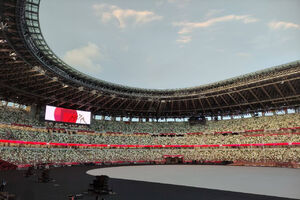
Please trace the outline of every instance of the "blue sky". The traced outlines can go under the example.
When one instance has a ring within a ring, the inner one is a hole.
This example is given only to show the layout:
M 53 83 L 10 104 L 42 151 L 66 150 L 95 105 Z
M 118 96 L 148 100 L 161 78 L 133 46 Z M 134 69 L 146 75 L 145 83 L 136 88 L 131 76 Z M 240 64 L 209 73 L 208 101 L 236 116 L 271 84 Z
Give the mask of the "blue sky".
M 209 0 L 203 1 L 195 0 L 74 0 L 41 0 L 40 21 L 43 34 L 48 44 L 57 55 L 73 67 L 87 74 L 110 82 L 143 88 L 155 88 L 159 89 L 191 87 L 214 82 L 251 72 L 300 59 L 300 1 L 296 0 L 229 0 L 223 1 Z

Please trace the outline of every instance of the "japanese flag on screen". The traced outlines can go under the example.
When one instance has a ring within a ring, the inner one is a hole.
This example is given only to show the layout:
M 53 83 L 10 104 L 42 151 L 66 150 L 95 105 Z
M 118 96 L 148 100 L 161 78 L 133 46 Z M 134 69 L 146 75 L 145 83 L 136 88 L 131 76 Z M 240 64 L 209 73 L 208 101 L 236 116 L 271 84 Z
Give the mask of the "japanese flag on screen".
M 84 111 L 68 109 L 58 107 L 50 106 L 46 106 L 45 120 L 55 121 L 60 122 L 74 123 L 83 124 L 90 124 L 91 114 L 92 113 Z

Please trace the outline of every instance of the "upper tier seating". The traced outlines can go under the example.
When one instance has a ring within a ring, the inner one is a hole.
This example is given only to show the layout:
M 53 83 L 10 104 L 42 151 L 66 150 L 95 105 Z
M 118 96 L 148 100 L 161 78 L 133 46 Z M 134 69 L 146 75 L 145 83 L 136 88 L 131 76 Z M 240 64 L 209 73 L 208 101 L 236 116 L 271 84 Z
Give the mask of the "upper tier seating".
M 113 144 L 136 145 L 194 145 L 217 144 L 239 144 L 262 143 L 279 143 L 300 142 L 300 131 L 295 133 L 289 132 L 285 130 L 269 133 L 262 132 L 258 135 L 254 133 L 251 134 L 247 133 L 242 133 L 237 135 L 227 134 L 211 134 L 191 135 L 185 134 L 184 136 L 168 137 L 154 137 L 154 135 L 116 134 L 84 134 L 80 132 L 76 134 L 62 133 L 56 133 L 44 128 L 24 127 L 16 126 L 14 125 L 0 124 L 0 139 L 9 140 L 16 140 L 40 142 L 76 143 L 91 144 Z
M 239 132 L 246 130 L 264 129 L 266 130 L 270 129 L 275 130 L 284 127 L 295 127 L 300 126 L 300 114 L 289 114 L 285 115 L 280 115 L 259 117 L 255 117 L 239 119 L 235 119 L 215 121 L 207 121 L 206 125 L 195 125 L 191 126 L 188 122 L 132 122 L 128 123 L 124 122 L 102 121 L 94 120 L 92 124 L 93 129 L 106 132 L 115 132 L 132 133 L 136 132 L 141 133 L 178 133 L 201 132 L 222 132 L 226 131 Z
M 236 119 L 213 121 L 207 121 L 206 125 L 195 125 L 191 126 L 188 122 L 124 122 L 116 121 L 92 120 L 91 126 L 73 125 L 48 122 L 47 123 L 32 119 L 28 116 L 28 112 L 24 110 L 2 106 L 0 106 L 0 122 L 13 123 L 26 124 L 34 126 L 58 128 L 74 129 L 81 130 L 81 129 L 102 132 L 142 133 L 180 133 L 203 132 L 207 133 L 232 131 L 233 132 L 242 132 L 246 130 L 254 130 L 258 129 L 271 130 L 276 130 L 280 128 L 293 127 L 300 126 L 300 113 L 294 114 L 279 115 Z

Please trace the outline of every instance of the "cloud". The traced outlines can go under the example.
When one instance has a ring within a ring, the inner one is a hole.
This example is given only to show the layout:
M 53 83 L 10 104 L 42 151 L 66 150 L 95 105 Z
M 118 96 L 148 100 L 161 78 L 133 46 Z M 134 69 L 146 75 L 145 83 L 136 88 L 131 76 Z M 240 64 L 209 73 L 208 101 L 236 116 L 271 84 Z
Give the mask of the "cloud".
M 180 38 L 176 40 L 177 42 L 182 43 L 186 43 L 191 42 L 192 38 L 187 34 L 191 34 L 195 29 L 204 28 L 206 28 L 211 26 L 217 23 L 233 21 L 240 21 L 245 24 L 252 23 L 253 23 L 259 20 L 248 15 L 228 15 L 226 16 L 218 17 L 209 19 L 205 21 L 201 22 L 173 22 L 172 25 L 176 27 L 180 27 L 180 29 L 178 32 Z M 186 37 L 183 37 L 183 35 L 186 35 Z M 214 12 L 216 11 L 215 9 Z
M 118 23 L 120 28 L 125 28 L 129 23 L 133 21 L 134 24 L 143 24 L 151 22 L 157 20 L 161 20 L 163 17 L 156 14 L 150 11 L 145 10 L 143 11 L 139 11 L 131 9 L 122 9 L 119 7 L 114 5 L 102 4 L 94 4 L 93 7 L 95 14 L 98 18 L 99 16 L 102 21 L 102 22 L 106 23 L 112 20 L 117 20 Z
M 176 40 L 176 42 L 186 44 L 184 43 L 189 43 L 192 39 L 192 37 L 190 36 L 180 36 L 180 38 Z
M 240 15 L 242 16 L 236 15 L 229 15 L 220 17 L 214 18 L 212 18 L 203 22 L 175 22 L 174 21 L 173 26 L 177 26 L 182 28 L 178 31 L 178 34 L 186 34 L 190 33 L 194 31 L 194 29 L 201 28 L 206 28 L 211 26 L 217 23 L 223 22 L 236 21 L 241 21 L 246 24 L 251 23 L 258 21 L 258 19 L 251 17 L 248 15 Z
M 64 56 L 63 55 L 63 60 L 70 65 L 85 70 L 89 72 L 98 72 L 102 69 L 100 65 L 95 62 L 100 59 L 102 55 L 101 55 L 99 47 L 95 44 L 91 43 L 88 43 L 88 45 L 78 48 L 76 48 L 66 52 Z
M 268 25 L 271 29 L 276 30 L 280 30 L 284 29 L 282 30 L 291 29 L 300 29 L 300 25 L 298 24 L 297 24 L 291 22 L 277 21 L 272 21 L 274 22 L 270 22 Z

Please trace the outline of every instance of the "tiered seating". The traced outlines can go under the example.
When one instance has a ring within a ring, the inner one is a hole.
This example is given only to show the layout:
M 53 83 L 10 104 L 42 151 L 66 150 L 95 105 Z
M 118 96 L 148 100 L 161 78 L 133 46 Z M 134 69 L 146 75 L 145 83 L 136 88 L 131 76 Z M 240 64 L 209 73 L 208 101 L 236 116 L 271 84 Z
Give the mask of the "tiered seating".
M 131 145 L 202 145 L 225 144 L 245 144 L 268 143 L 283 143 L 296 142 L 300 141 L 300 129 L 295 129 L 296 132 L 292 132 L 293 129 L 284 130 L 275 130 L 271 132 L 260 132 L 260 134 L 245 132 L 247 133 L 233 134 L 199 134 L 201 135 L 193 134 L 186 134 L 178 136 L 168 135 L 170 137 L 162 137 L 166 135 L 164 134 L 154 137 L 154 135 L 124 134 L 97 134 L 93 133 L 89 134 L 85 132 L 73 132 L 69 133 L 64 130 L 60 130 L 53 132 L 53 129 L 26 127 L 15 126 L 15 125 L 0 124 L 0 139 L 5 140 L 17 140 L 39 142 L 71 143 L 86 144 L 108 144 Z
M 130 122 L 130 123 L 114 121 L 104 121 L 94 120 L 92 124 L 93 129 L 103 132 L 112 132 L 135 133 L 135 132 L 142 133 L 196 133 L 203 132 L 207 133 L 222 132 L 242 132 L 246 130 L 261 130 L 278 129 L 284 127 L 295 127 L 300 126 L 300 114 L 288 114 L 286 115 L 281 115 L 258 117 L 253 117 L 249 118 L 237 119 L 214 121 L 207 121 L 206 125 L 195 125 L 191 126 L 188 122 Z
M 300 114 L 294 114 L 265 117 L 230 120 L 218 121 L 210 121 L 204 126 L 191 126 L 184 122 L 174 123 L 130 123 L 106 121 L 93 121 L 93 125 L 89 128 L 82 126 L 57 125 L 49 123 L 45 124 L 29 120 L 26 111 L 21 111 L 1 108 L 0 114 L 4 112 L 0 119 L 0 159 L 16 165 L 22 165 L 44 163 L 72 163 L 101 162 L 158 161 L 162 162 L 165 155 L 182 155 L 185 161 L 197 160 L 202 161 L 228 161 L 251 162 L 300 162 Z
M 67 149 L 30 148 L 5 147 L 0 149 L 1 158 L 17 165 L 27 164 L 56 163 L 75 162 L 84 163 L 98 161 L 104 162 L 121 161 L 135 161 L 146 160 L 148 161 L 163 160 L 163 155 L 182 155 L 185 160 L 216 161 L 249 161 L 253 162 L 266 161 L 289 162 L 291 161 L 300 162 L 300 148 L 266 148 L 262 151 L 260 148 L 256 149 L 243 148 L 239 149 L 218 148 L 216 149 L 73 149 L 75 148 Z
M 21 124 L 25 124 L 33 126 L 40 126 L 43 124 L 36 120 L 35 120 L 31 118 L 28 116 L 28 112 L 22 109 L 13 108 L 9 107 L 0 106 L 0 122 L 9 123 Z

